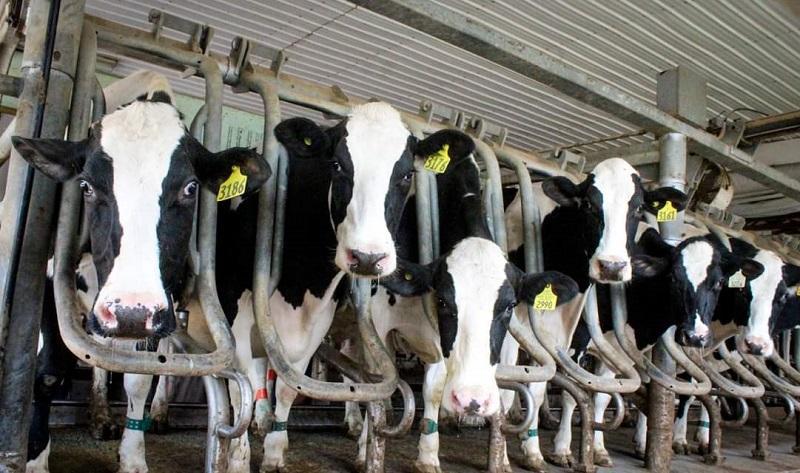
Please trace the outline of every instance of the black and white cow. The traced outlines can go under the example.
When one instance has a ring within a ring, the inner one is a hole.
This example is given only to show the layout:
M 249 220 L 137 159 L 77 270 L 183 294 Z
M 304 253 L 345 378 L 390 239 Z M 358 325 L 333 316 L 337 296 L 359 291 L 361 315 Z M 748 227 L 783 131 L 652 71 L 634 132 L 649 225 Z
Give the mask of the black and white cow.
M 550 284 L 560 303 L 566 303 L 577 294 L 577 285 L 567 277 L 555 272 L 527 275 L 509 262 L 500 247 L 493 242 L 482 210 L 479 168 L 471 155 L 450 162 L 445 172 L 437 175 L 440 238 L 443 255 L 425 266 L 409 262 L 418 258 L 414 251 L 418 247 L 415 205 L 413 198 L 407 203 L 396 241 L 401 261 L 399 271 L 382 280 L 371 300 L 376 331 L 388 348 L 398 348 L 394 342 L 419 356 L 426 364 L 423 388 L 424 412 L 415 471 L 432 473 L 440 470 L 438 455 L 439 438 L 437 427 L 440 407 L 457 415 L 491 416 L 501 408 L 495 372 L 508 322 L 518 302 L 530 304 L 546 285 Z M 425 314 L 421 295 L 433 292 L 437 303 L 436 327 Z M 359 445 L 359 462 L 365 462 L 367 429 L 363 427 Z M 435 146 L 423 151 L 428 154 L 438 151 Z M 466 148 L 472 151 L 471 140 Z
M 800 267 L 785 262 L 773 251 L 756 247 L 743 239 L 729 238 L 727 242 L 736 255 L 754 260 L 763 267 L 763 272 L 757 276 L 747 280 L 744 287 L 724 287 L 720 295 L 719 300 L 711 325 L 711 332 L 715 340 L 720 343 L 744 328 L 745 346 L 753 355 L 770 356 L 774 350 L 773 336 L 777 327 L 784 327 L 792 323 L 791 308 L 786 322 L 780 323 L 787 301 L 795 304 L 793 293 L 788 289 L 800 283 Z M 676 416 L 673 433 L 673 446 L 676 451 L 683 452 L 689 451 L 686 437 L 687 427 L 687 412 L 692 399 L 682 398 Z M 701 421 L 696 432 L 696 439 L 702 449 L 707 449 L 709 440 L 709 419 L 707 410 L 701 405 Z M 643 441 L 647 433 L 638 433 L 646 428 L 646 424 L 637 427 L 637 434 Z
M 650 278 L 635 278 L 626 286 L 626 296 L 628 320 L 626 332 L 641 351 L 648 352 L 665 331 L 672 326 L 677 326 L 676 338 L 682 344 L 695 347 L 704 347 L 711 343 L 713 335 L 710 326 L 720 292 L 731 276 L 740 271 L 745 278 L 751 280 L 761 274 L 763 267 L 759 263 L 731 252 L 717 237 L 690 225 L 685 225 L 681 241 L 675 248 L 664 241 L 656 229 L 641 222 L 637 242 L 637 249 L 652 257 L 662 260 L 661 270 Z M 612 344 L 615 340 L 611 314 L 610 293 L 607 285 L 597 285 L 597 294 L 600 324 L 603 332 Z M 603 431 L 596 431 L 594 435 L 594 462 L 599 466 L 611 466 L 611 459 L 604 445 Z M 601 423 L 611 396 L 597 392 L 594 397 L 595 421 Z M 591 348 L 585 326 L 582 322 L 577 331 L 585 336 L 577 336 L 573 346 L 579 356 Z M 599 375 L 613 377 L 614 373 L 600 361 L 596 368 Z M 644 453 L 644 444 L 638 429 L 635 440 L 637 453 Z M 646 424 L 646 417 L 640 413 L 638 422 Z M 571 428 L 571 424 L 561 424 L 559 430 Z
M 289 119 L 276 126 L 275 135 L 289 155 L 287 196 L 283 254 L 283 271 L 276 291 L 270 299 L 271 315 L 290 360 L 296 369 L 303 372 L 330 327 L 337 305 L 347 295 L 345 290 L 337 290 L 345 275 L 375 279 L 390 276 L 397 268 L 396 234 L 403 208 L 411 188 L 415 160 L 428 151 L 448 145 L 450 158 L 456 162 L 472 152 L 467 136 L 457 131 L 440 131 L 420 141 L 413 137 L 403 123 L 399 112 L 386 103 L 374 102 L 354 107 L 349 116 L 334 127 L 324 130 L 308 119 Z M 252 356 L 265 356 L 257 348 L 238 344 L 238 340 L 248 340 L 253 328 L 251 281 L 252 250 L 255 244 L 255 206 L 246 202 L 234 209 L 221 210 L 220 218 L 235 223 L 237 235 L 219 235 L 218 244 L 218 274 L 241 275 L 218 283 L 223 308 L 233 321 L 233 331 L 237 339 L 237 361 L 244 370 L 253 363 Z M 278 378 L 275 385 L 275 422 L 265 438 L 262 472 L 285 469 L 285 453 L 288 446 L 286 421 L 297 392 Z M 232 444 L 231 471 L 249 471 L 249 440 L 244 436 Z
M 187 259 L 196 198 L 201 185 L 214 192 L 231 173 L 232 166 L 238 166 L 248 178 L 246 192 L 253 193 L 270 176 L 270 169 L 258 154 L 249 149 L 235 148 L 215 153 L 208 151 L 188 133 L 168 91 L 156 91 L 116 110 L 92 125 L 88 138 L 78 142 L 50 139 L 13 138 L 14 146 L 23 158 L 44 174 L 60 182 L 78 178 L 83 192 L 86 217 L 89 227 L 92 257 L 97 274 L 99 291 L 87 316 L 87 325 L 96 334 L 108 337 L 137 340 L 168 336 L 175 327 L 173 307 L 187 276 Z M 153 376 L 133 375 L 126 377 L 125 387 L 128 397 L 128 421 L 120 449 L 120 472 L 145 472 L 143 431 L 134 427 L 143 423 L 145 399 Z
M 628 282 L 636 275 L 648 276 L 654 273 L 654 262 L 651 257 L 633 252 L 637 227 L 644 211 L 656 214 L 669 201 L 678 211 L 685 207 L 685 194 L 667 186 L 646 192 L 636 170 L 622 159 L 614 158 L 599 163 L 580 184 L 576 184 L 564 177 L 556 177 L 534 184 L 534 200 L 542 219 L 542 237 L 544 269 L 560 271 L 577 281 L 581 295 L 554 311 L 542 314 L 551 341 L 560 346 L 570 346 L 585 300 L 585 294 L 592 283 Z M 523 237 L 521 201 L 518 196 L 506 209 L 506 222 L 511 260 L 523 267 Z M 527 438 L 523 442 L 524 464 L 535 470 L 543 470 L 545 466 L 538 440 L 538 411 Z M 565 466 L 571 462 L 571 432 L 567 431 L 556 437 L 554 461 Z M 502 357 L 503 363 L 512 364 L 516 362 L 518 346 L 514 338 L 506 337 Z M 534 383 L 530 386 L 536 406 L 540 406 L 546 391 L 546 383 Z M 566 394 L 563 401 L 567 407 L 576 401 Z M 562 423 L 570 423 L 570 418 L 562 419 Z

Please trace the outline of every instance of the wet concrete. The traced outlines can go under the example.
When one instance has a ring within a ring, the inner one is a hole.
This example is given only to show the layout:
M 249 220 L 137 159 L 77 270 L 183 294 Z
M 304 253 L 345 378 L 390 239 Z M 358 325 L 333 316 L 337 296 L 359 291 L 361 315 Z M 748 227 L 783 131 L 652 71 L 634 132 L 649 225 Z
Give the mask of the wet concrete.
M 755 427 L 749 426 L 723 431 L 723 453 L 727 459 L 721 466 L 713 467 L 704 465 L 699 455 L 676 457 L 672 464 L 672 471 L 681 473 L 710 472 L 714 473 L 763 472 L 800 472 L 800 457 L 790 453 L 795 438 L 788 430 L 772 429 L 770 437 L 770 458 L 766 461 L 758 461 L 750 458 L 750 451 L 755 445 Z M 357 443 L 343 435 L 343 431 L 290 431 L 289 473 L 318 472 L 355 472 L 353 461 Z M 53 428 L 54 436 L 50 466 L 52 473 L 112 473 L 116 471 L 117 441 L 100 442 L 92 440 L 85 428 Z M 202 472 L 204 445 L 204 432 L 197 430 L 183 430 L 163 435 L 147 434 L 147 460 L 152 473 Z M 472 472 L 485 471 L 488 445 L 488 429 L 476 429 L 441 435 L 440 458 L 444 472 Z M 633 458 L 632 429 L 622 429 L 607 436 L 606 444 L 615 463 L 614 469 L 600 469 L 601 472 L 643 472 L 643 461 Z M 387 441 L 387 455 L 386 472 L 411 473 L 416 455 L 417 434 L 410 434 L 402 439 Z M 261 454 L 258 441 L 251 436 L 254 446 L 253 471 L 257 472 Z M 509 453 L 512 463 L 520 458 L 519 442 L 512 439 Z M 554 432 L 543 431 L 543 448 L 551 449 Z M 569 471 L 551 466 L 549 472 Z M 515 472 L 526 471 L 520 468 L 514 468 Z

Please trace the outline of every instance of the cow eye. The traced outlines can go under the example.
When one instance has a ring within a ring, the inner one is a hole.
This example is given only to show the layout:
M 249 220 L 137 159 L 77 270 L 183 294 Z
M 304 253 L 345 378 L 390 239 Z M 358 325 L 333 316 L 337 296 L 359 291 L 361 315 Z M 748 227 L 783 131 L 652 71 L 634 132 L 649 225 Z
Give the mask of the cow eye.
M 192 197 L 197 194 L 198 185 L 197 181 L 190 181 L 190 182 L 186 184 L 182 191 L 184 196 L 187 197 Z
M 403 177 L 403 181 L 405 182 L 409 182 L 412 180 L 414 173 L 414 171 L 410 171 L 405 175 Z
M 331 165 L 334 171 L 334 172 L 338 173 L 342 172 L 342 167 L 338 160 L 335 160 L 335 159 L 331 161 Z
M 84 197 L 90 197 L 94 196 L 94 190 L 92 186 L 85 180 L 79 180 L 79 185 L 82 190 Z

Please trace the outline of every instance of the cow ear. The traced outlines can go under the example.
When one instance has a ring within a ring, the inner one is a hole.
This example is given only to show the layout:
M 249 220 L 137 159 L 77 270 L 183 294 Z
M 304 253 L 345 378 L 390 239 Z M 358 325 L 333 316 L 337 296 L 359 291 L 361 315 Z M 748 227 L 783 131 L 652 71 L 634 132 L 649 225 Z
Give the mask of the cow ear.
M 681 211 L 685 209 L 687 202 L 687 195 L 681 191 L 671 187 L 663 187 L 653 190 L 644 192 L 645 210 L 655 215 L 669 202 L 676 210 Z
M 17 136 L 12 136 L 12 142 L 14 147 L 25 160 L 35 168 L 56 181 L 63 182 L 73 177 L 82 171 L 84 165 L 89 144 L 88 139 L 76 142 L 54 139 L 44 139 L 24 138 Z
M 579 290 L 577 283 L 571 278 L 557 271 L 548 271 L 540 273 L 526 273 L 518 280 L 517 295 L 517 299 L 526 301 L 529 304 L 533 304 L 536 296 L 542 292 L 547 285 L 551 285 L 552 290 L 557 297 L 557 304 L 560 305 L 571 300 L 578 294 Z
M 542 189 L 545 194 L 559 205 L 567 207 L 577 205 L 577 199 L 581 198 L 582 190 L 581 186 L 575 184 L 567 178 L 562 176 L 555 176 L 542 181 Z
M 790 287 L 796 285 L 800 283 L 800 267 L 792 264 L 785 264 L 783 267 L 783 275 L 785 284 Z
M 447 129 L 448 130 L 441 130 L 416 143 L 414 154 L 419 157 L 424 158 L 439 152 L 447 145 L 447 153 L 452 162 L 455 163 L 471 155 L 475 149 L 475 145 L 471 137 L 460 131 Z
M 330 140 L 326 133 L 314 122 L 305 118 L 292 118 L 281 122 L 275 128 L 274 133 L 279 142 L 284 146 L 291 156 L 306 158 L 316 157 L 324 154 L 330 149 Z
M 652 277 L 660 274 L 666 271 L 670 266 L 671 258 L 658 256 L 653 256 L 645 254 L 638 254 L 631 257 L 632 271 L 633 275 L 639 277 Z
M 724 246 L 721 252 L 721 259 L 720 266 L 724 276 L 728 277 L 741 270 L 743 275 L 749 280 L 755 279 L 763 273 L 764 269 L 762 264 L 750 258 L 746 258 L 729 251 Z
M 437 262 L 435 261 L 427 265 L 423 265 L 403 260 L 398 260 L 398 266 L 395 272 L 389 276 L 380 280 L 381 285 L 391 292 L 405 297 L 418 296 L 429 292 L 432 288 L 432 284 L 433 276 Z
M 671 257 L 674 251 L 674 247 L 665 242 L 659 232 L 653 228 L 648 228 L 640 237 L 637 243 L 644 251 L 647 255 L 666 258 Z
M 192 136 L 187 133 L 186 137 L 187 153 L 194 166 L 195 173 L 202 184 L 214 193 L 218 193 L 220 185 L 233 175 L 234 167 L 238 167 L 239 173 L 247 177 L 244 196 L 259 190 L 270 176 L 272 171 L 262 156 L 253 149 L 240 147 L 232 148 L 215 153 L 210 152 Z

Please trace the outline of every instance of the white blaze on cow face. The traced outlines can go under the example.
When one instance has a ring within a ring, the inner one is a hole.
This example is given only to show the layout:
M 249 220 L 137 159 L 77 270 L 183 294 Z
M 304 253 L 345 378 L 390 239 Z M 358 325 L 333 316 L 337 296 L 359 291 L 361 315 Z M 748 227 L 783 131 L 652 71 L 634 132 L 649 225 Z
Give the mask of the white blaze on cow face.
M 763 265 L 764 269 L 763 273 L 749 282 L 752 299 L 749 306 L 749 316 L 745 334 L 745 342 L 748 348 L 755 354 L 770 356 L 775 348 L 771 335 L 770 324 L 774 309 L 774 302 L 777 298 L 786 297 L 778 292 L 786 290 L 783 281 L 783 261 L 774 253 L 767 250 L 759 250 L 753 259 Z
M 632 276 L 632 270 L 630 256 L 627 246 L 628 242 L 628 228 L 629 210 L 632 199 L 637 190 L 633 176 L 638 174 L 636 170 L 624 160 L 617 158 L 613 158 L 601 162 L 592 170 L 593 184 L 602 197 L 602 210 L 603 227 L 598 245 L 590 260 L 589 275 L 594 281 L 609 282 L 629 281 Z M 618 276 L 616 281 L 608 281 L 604 273 L 616 272 Z M 611 269 L 603 270 L 604 266 Z
M 709 242 L 700 240 L 691 243 L 682 249 L 680 255 L 681 263 L 684 269 L 689 283 L 693 291 L 697 292 L 703 283 L 710 276 L 708 272 L 713 261 L 714 249 Z M 703 321 L 700 313 L 696 312 L 694 313 L 693 335 L 700 338 L 707 336 L 709 329 L 707 325 Z
M 350 273 L 359 260 L 375 271 L 358 274 L 379 277 L 391 274 L 396 269 L 396 253 L 393 239 L 386 220 L 385 207 L 387 196 L 391 191 L 391 177 L 396 164 L 406 152 L 410 134 L 402 121 L 399 113 L 388 104 L 376 102 L 355 107 L 346 124 L 347 135 L 345 139 L 351 167 L 346 170 L 352 172 L 352 192 L 343 221 L 336 226 L 337 244 L 335 263 L 341 269 Z M 348 168 L 348 163 L 341 163 L 342 167 Z M 330 196 L 332 200 L 342 196 Z M 342 160 L 349 158 L 341 155 Z
M 479 238 L 467 238 L 458 244 L 446 259 L 447 270 L 452 280 L 455 304 L 457 308 L 457 330 L 452 348 L 446 360 L 447 374 L 442 403 L 446 410 L 460 414 L 468 413 L 489 417 L 499 409 L 499 392 L 495 379 L 496 366 L 490 363 L 491 343 L 491 327 L 500 288 L 507 279 L 505 271 L 507 261 L 500 248 L 491 241 Z
M 160 268 L 159 241 L 157 229 L 161 214 L 160 200 L 163 182 L 169 171 L 172 156 L 185 133 L 185 129 L 175 108 L 165 103 L 137 101 L 105 117 L 102 121 L 101 148 L 110 159 L 113 172 L 113 192 L 117 208 L 117 217 L 121 230 L 119 253 L 114 259 L 112 268 L 95 302 L 93 309 L 99 323 L 106 329 L 115 329 L 120 321 L 113 315 L 124 308 L 139 307 L 148 311 L 151 315 L 144 328 L 152 331 L 152 314 L 168 308 L 169 303 L 162 279 Z

